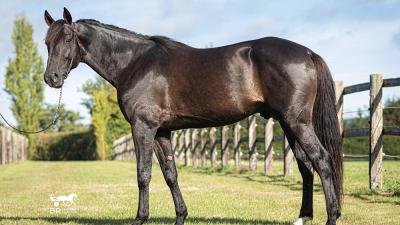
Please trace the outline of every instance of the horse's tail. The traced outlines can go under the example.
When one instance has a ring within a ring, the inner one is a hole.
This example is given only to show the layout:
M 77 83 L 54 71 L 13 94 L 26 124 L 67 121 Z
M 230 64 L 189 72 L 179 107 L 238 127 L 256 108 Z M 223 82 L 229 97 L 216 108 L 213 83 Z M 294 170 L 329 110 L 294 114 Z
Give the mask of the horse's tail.
M 334 83 L 329 70 L 325 62 L 319 55 L 312 53 L 311 57 L 315 66 L 317 74 L 317 80 L 318 84 L 317 89 L 316 99 L 314 103 L 313 116 L 313 121 L 314 129 L 322 145 L 323 145 L 330 155 L 333 175 L 333 182 L 337 199 L 340 208 L 341 204 L 343 185 L 343 169 L 342 146 L 342 139 L 337 115 L 336 106 Z

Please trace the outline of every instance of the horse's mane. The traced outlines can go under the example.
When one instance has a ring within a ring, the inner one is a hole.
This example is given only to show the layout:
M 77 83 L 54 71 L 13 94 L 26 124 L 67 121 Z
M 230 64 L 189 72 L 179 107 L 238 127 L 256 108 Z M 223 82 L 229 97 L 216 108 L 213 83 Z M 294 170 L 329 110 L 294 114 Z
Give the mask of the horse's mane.
M 138 33 L 122 28 L 113 25 L 105 24 L 93 19 L 82 19 L 75 21 L 78 23 L 82 23 L 96 26 L 104 28 L 115 31 L 121 33 L 134 36 L 137 38 L 139 38 L 153 41 L 155 43 L 161 47 L 165 50 L 186 46 L 188 46 L 180 42 L 174 40 L 168 37 L 156 35 L 155 36 L 151 36 L 145 35 Z

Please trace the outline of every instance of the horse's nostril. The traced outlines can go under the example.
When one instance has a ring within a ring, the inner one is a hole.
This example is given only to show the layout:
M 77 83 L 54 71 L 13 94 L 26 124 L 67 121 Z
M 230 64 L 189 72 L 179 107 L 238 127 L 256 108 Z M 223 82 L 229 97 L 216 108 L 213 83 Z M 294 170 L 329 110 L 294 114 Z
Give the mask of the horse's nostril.
M 54 73 L 54 76 L 55 78 L 59 78 L 59 75 L 56 73 Z

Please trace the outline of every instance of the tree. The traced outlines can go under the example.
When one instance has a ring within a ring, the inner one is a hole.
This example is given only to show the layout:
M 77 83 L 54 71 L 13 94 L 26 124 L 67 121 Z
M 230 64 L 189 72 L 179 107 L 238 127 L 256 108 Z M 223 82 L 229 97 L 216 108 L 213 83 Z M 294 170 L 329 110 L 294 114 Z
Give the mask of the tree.
M 46 128 L 49 124 L 51 122 L 59 115 L 58 119 L 55 124 L 51 128 L 52 131 L 63 132 L 72 132 L 81 130 L 85 126 L 83 125 L 78 123 L 83 117 L 78 113 L 80 112 L 75 112 L 71 110 L 65 109 L 64 103 L 60 105 L 60 110 L 58 110 L 58 105 L 52 105 L 46 104 L 46 110 L 43 110 L 40 120 L 40 128 L 42 129 Z
M 11 97 L 12 104 L 11 106 L 11 110 L 15 118 L 20 129 L 30 131 L 39 129 L 39 119 L 44 97 L 44 92 L 43 75 L 44 71 L 43 58 L 38 54 L 37 45 L 32 38 L 33 30 L 32 26 L 24 16 L 15 18 L 12 37 L 12 41 L 15 47 L 15 57 L 9 60 L 6 70 L 5 81 L 5 90 Z M 28 135 L 29 143 L 29 149 L 30 157 L 32 157 L 34 146 L 34 140 L 31 135 Z
M 113 87 L 104 80 L 98 77 L 95 81 L 89 81 L 85 83 L 82 89 L 89 97 L 83 103 L 88 109 L 92 118 L 92 123 L 95 139 L 96 137 L 96 150 L 99 159 L 103 160 L 112 154 L 111 149 L 113 141 L 123 135 L 129 132 L 129 123 L 127 123 L 119 109 L 117 102 L 117 96 L 115 88 Z
M 399 127 L 400 127 L 400 99 L 392 98 L 390 99 L 388 99 L 385 104 L 386 109 L 385 109 L 383 114 L 384 122 L 384 126 Z

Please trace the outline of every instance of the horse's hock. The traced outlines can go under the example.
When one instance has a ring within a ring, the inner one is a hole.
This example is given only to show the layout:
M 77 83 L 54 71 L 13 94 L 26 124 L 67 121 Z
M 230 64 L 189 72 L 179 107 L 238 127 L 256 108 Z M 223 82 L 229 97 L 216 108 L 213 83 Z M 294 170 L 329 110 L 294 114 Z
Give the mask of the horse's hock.
M 0 164 L 7 164 L 15 162 L 21 160 L 27 160 L 28 154 L 28 139 L 24 136 L 16 133 L 8 129 L 1 127 L 0 130 Z

